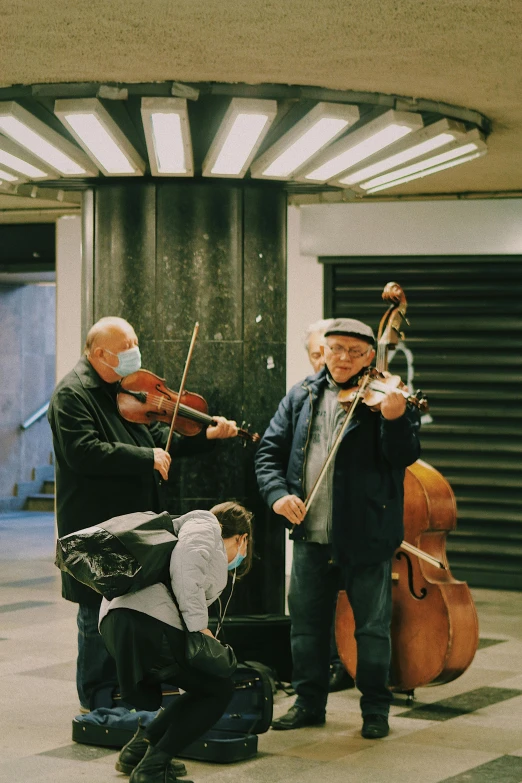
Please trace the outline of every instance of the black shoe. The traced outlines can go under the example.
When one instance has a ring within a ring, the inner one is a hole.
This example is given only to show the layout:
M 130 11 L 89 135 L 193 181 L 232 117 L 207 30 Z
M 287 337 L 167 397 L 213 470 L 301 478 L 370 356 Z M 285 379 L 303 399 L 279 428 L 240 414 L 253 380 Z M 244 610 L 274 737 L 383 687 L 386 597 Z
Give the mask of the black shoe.
M 387 716 L 380 714 L 371 714 L 363 717 L 363 725 L 361 733 L 363 738 L 372 739 L 377 739 L 386 737 L 389 733 L 389 726 Z
M 350 689 L 356 686 L 352 677 L 350 676 L 341 663 L 335 663 L 330 665 L 329 689 L 329 693 Z
M 280 730 L 286 730 L 297 729 L 302 727 L 320 725 L 324 725 L 325 721 L 325 716 L 305 709 L 295 705 L 284 715 L 273 721 L 271 725 L 273 729 Z
M 149 744 L 144 757 L 132 771 L 129 779 L 129 783 L 176 783 L 177 777 L 171 763 L 171 756 Z M 184 780 L 183 783 L 193 783 L 192 781 Z
M 140 725 L 133 737 L 121 750 L 115 766 L 116 770 L 129 776 L 139 762 L 143 759 L 149 746 L 149 742 L 145 737 L 145 728 Z M 176 777 L 182 777 L 187 774 L 186 766 L 181 762 L 171 759 L 171 766 Z

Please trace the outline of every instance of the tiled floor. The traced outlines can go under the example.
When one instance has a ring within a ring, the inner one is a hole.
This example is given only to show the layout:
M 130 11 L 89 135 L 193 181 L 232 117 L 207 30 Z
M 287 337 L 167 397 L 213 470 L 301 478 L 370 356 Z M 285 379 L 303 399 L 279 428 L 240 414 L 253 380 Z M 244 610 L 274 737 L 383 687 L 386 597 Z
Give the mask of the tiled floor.
M 252 761 L 231 765 L 213 765 L 187 761 L 188 773 L 196 782 L 220 783 L 238 780 L 249 782 L 342 783 L 449 783 L 522 783 L 522 593 L 473 590 L 481 625 L 481 646 L 472 665 L 464 675 L 449 685 L 418 690 L 413 708 L 400 700 L 392 707 L 390 737 L 377 742 L 361 739 L 357 692 L 347 691 L 330 696 L 326 726 L 290 732 L 269 732 L 259 738 L 260 754 Z M 78 710 L 74 680 L 76 644 L 75 607 L 60 598 L 58 572 L 53 565 L 53 519 L 49 514 L 0 515 L 0 707 L 2 718 L 0 737 L 0 783 L 15 783 L 99 783 L 126 779 L 114 770 L 115 751 L 72 743 L 71 720 Z M 293 700 L 281 694 L 277 695 L 276 714 L 284 713 Z

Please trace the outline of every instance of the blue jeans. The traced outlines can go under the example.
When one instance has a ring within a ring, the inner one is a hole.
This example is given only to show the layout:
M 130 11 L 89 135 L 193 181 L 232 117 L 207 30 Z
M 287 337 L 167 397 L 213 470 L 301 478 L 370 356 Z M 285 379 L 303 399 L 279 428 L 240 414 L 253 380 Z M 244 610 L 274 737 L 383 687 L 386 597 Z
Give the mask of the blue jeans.
M 356 684 L 362 695 L 360 702 L 362 715 L 379 714 L 387 716 L 392 696 L 387 686 L 391 657 L 390 625 L 392 608 L 391 597 L 391 561 L 372 565 L 338 567 L 331 562 L 331 546 L 297 540 L 294 544 L 293 561 L 288 602 L 291 621 L 291 638 L 293 665 L 293 686 L 297 695 L 296 705 L 324 716 L 328 695 L 330 648 L 330 636 L 339 585 L 346 590 L 354 613 L 357 656 Z
M 107 651 L 103 639 L 98 630 L 99 608 L 79 603 L 77 616 L 78 634 L 78 650 L 76 680 L 78 696 L 82 707 L 89 709 L 91 697 L 94 690 L 103 683 L 117 683 L 116 664 Z

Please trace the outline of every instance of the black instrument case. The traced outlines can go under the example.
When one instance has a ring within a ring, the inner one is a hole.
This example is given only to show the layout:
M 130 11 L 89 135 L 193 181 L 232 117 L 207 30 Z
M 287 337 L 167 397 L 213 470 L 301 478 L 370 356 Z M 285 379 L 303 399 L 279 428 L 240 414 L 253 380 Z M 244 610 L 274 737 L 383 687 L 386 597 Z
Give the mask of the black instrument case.
M 272 681 L 265 667 L 255 662 L 240 663 L 233 676 L 235 687 L 234 695 L 224 714 L 212 729 L 185 749 L 180 757 L 193 760 L 224 763 L 246 760 L 256 755 L 258 747 L 258 734 L 266 732 L 271 724 L 273 709 L 273 698 Z M 72 723 L 72 739 L 78 743 L 117 748 L 123 747 L 133 736 L 135 729 L 120 728 L 116 725 L 96 725 L 85 720 L 85 716 L 77 716 Z M 176 698 L 168 688 L 164 688 L 164 703 L 171 698 Z

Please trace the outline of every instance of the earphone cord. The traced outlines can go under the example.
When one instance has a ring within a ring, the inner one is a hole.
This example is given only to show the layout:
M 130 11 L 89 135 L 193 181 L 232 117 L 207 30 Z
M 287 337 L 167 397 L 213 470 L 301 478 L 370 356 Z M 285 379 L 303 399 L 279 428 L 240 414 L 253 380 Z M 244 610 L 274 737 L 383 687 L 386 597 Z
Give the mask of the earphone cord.
M 221 600 L 218 596 L 219 613 L 219 617 L 218 624 L 216 629 L 215 636 L 217 638 L 222 628 L 223 622 L 225 618 L 226 612 L 233 594 L 236 578 L 236 570 L 235 568 L 233 574 L 232 587 L 230 593 L 226 603 L 224 611 L 222 611 L 221 606 Z

